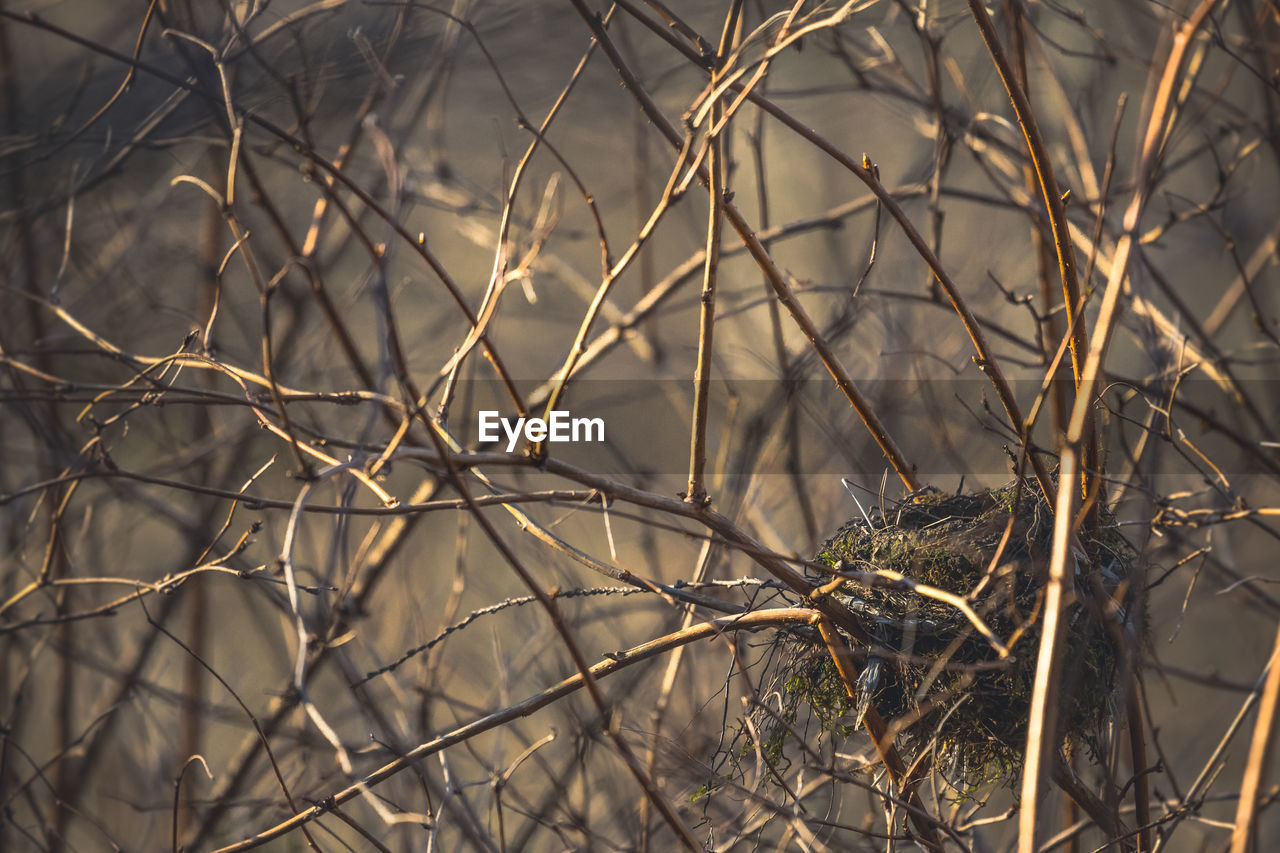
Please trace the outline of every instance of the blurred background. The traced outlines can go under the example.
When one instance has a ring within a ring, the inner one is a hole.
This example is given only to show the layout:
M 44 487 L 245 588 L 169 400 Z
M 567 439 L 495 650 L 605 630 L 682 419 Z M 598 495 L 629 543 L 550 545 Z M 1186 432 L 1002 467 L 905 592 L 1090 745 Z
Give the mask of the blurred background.
M 730 612 L 801 605 L 770 565 L 798 571 L 860 506 L 889 515 L 908 490 L 735 230 L 725 226 L 715 288 L 703 483 L 715 520 L 687 502 L 709 201 L 690 164 L 723 163 L 726 192 L 826 344 L 912 465 L 914 484 L 948 493 L 1000 486 L 1014 479 L 1021 443 L 947 295 L 890 210 L 853 171 L 796 131 L 803 127 L 855 164 L 869 163 L 978 320 L 1023 412 L 1039 411 L 1030 441 L 1052 468 L 1072 396 L 1070 356 L 1044 381 L 1067 325 L 1049 222 L 1020 127 L 967 2 L 762 3 L 384 2 L 6 0 L 0 7 L 0 368 L 0 504 L 5 540 L 0 586 L 0 847 L 7 849 L 220 849 L 324 803 L 320 816 L 270 842 L 277 849 L 672 849 L 681 823 L 706 849 L 913 849 L 869 739 L 794 720 L 801 748 L 773 769 L 730 759 L 781 630 L 729 631 L 600 675 L 607 714 L 583 691 L 530 710 L 519 705 L 593 663 Z M 1137 553 L 1130 601 L 1143 613 L 1130 674 L 1145 729 L 1147 769 L 1136 768 L 1121 721 L 1100 756 L 1077 755 L 1075 771 L 1127 828 L 1135 829 L 1134 774 L 1149 781 L 1149 843 L 1165 850 L 1220 849 L 1230 837 L 1277 619 L 1277 236 L 1280 231 L 1280 11 L 1273 2 L 1214 2 L 1178 67 L 1156 168 L 1144 177 L 1137 160 L 1174 40 L 1192 5 L 1134 1 L 1092 6 L 1012 0 L 990 5 L 999 38 L 1026 88 L 1061 191 L 1091 331 L 1132 196 L 1148 192 L 1098 393 L 1101 497 Z M 956 849 L 1013 849 L 1016 778 L 957 793 L 939 771 L 921 793 Z M 604 444 L 548 444 L 546 460 L 479 441 L 478 412 L 538 416 L 549 403 L 605 423 Z M 1109 837 L 1056 787 L 1042 806 L 1043 849 L 1093 850 Z M 717 113 L 704 110 L 712 66 L 794 123 L 721 89 Z M 1274 772 L 1260 795 L 1258 837 L 1276 839 Z M 356 782 L 445 735 L 375 781 Z M 709 156 L 708 126 L 731 112 Z

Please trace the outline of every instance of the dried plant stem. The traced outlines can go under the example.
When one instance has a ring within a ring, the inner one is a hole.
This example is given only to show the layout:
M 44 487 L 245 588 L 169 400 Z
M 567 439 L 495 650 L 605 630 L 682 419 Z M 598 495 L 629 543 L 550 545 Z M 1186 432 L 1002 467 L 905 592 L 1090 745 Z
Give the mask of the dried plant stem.
M 1134 777 L 1135 818 L 1138 826 L 1138 850 L 1142 853 L 1148 853 L 1152 850 L 1150 838 L 1150 789 L 1147 762 L 1146 738 L 1136 674 L 1131 674 L 1125 707 Z
M 1029 100 L 1015 73 L 1001 44 L 990 17 L 981 0 L 969 0 L 970 9 L 1011 101 L 1026 142 L 1043 200 L 1048 211 L 1063 289 L 1067 322 L 1074 330 L 1070 344 L 1075 382 L 1079 385 L 1081 361 L 1087 342 L 1087 328 L 1084 323 L 1073 324 L 1072 320 L 1080 291 L 1075 259 L 1061 194 L 1049 155 Z
M 1277 2 L 1189 0 L 1136 16 L 1115 5 L 777 0 L 574 0 L 532 13 L 426 0 L 306 0 L 292 13 L 263 2 L 139 2 L 89 17 L 12 9 L 0 1 L 0 178 L 4 262 L 24 303 L 0 332 L 0 416 L 6 555 L 0 574 L 0 787 L 0 849 L 103 843 L 192 850 L 346 846 L 514 851 L 543 847 L 924 849 L 1160 853 L 1216 831 L 1222 853 L 1254 853 L 1272 843 L 1280 714 L 1280 630 L 1274 617 L 1239 625 L 1263 656 L 1246 685 L 1199 667 L 1169 667 L 1179 694 L 1146 694 L 1143 625 L 1175 622 L 1169 642 L 1201 646 L 1244 605 L 1278 615 L 1280 600 L 1249 567 L 1280 541 L 1279 434 L 1267 418 L 1280 324 L 1269 295 L 1277 233 L 1265 222 L 1280 145 Z M 868 551 L 817 546 L 831 519 L 859 513 L 821 474 L 833 466 L 884 467 Z M 1172 719 L 1212 730 L 1203 756 L 1161 741 Z M 972 508 L 888 483 L 889 468 L 903 485 L 999 497 Z M 589 434 L 530 422 L 572 402 Z M 232 679 L 240 703 L 209 668 L 220 659 L 256 662 Z M 1080 93 L 1144 94 L 1140 115 Z M 674 425 L 632 383 L 659 385 Z M 118 806 L 126 799 L 155 813 L 143 828 Z M 177 746 L 150 764 L 156 727 Z M 1007 703 L 989 690 L 1008 674 L 1018 680 Z M 952 737 L 953 724 L 985 741 L 977 752 Z M 1137 150 L 1116 156 L 1125 119 Z M 893 534 L 919 526 L 937 547 Z M 1010 460 L 1014 486 L 989 491 Z
M 1121 311 L 1121 296 L 1145 207 L 1154 188 L 1150 181 L 1169 129 L 1175 104 L 1175 89 L 1185 55 L 1193 37 L 1217 4 L 1217 0 L 1201 0 L 1199 5 L 1178 29 L 1163 71 L 1148 120 L 1132 197 L 1123 217 L 1123 231 L 1113 255 L 1110 272 L 1081 376 L 1067 437 L 1070 442 L 1079 443 L 1086 430 L 1092 407 L 1093 394 L 1102 370 L 1102 363 Z
M 341 184 L 388 225 L 429 267 L 446 289 L 473 328 L 479 324 L 478 318 L 445 268 L 430 250 L 361 186 L 338 167 L 331 163 L 304 140 L 295 136 L 257 113 L 240 111 L 235 114 L 245 122 L 256 126 L 289 145 L 310 163 Z M 218 94 L 207 91 L 197 83 L 190 82 L 152 64 L 129 57 L 32 14 L 25 15 L 0 9 L 0 17 L 45 30 L 124 64 L 140 69 L 178 89 L 189 92 L 217 104 L 224 103 Z M 517 408 L 522 406 L 521 398 L 509 373 L 487 336 L 480 335 L 479 342 Z
M 894 198 L 880 182 L 869 160 L 859 164 L 792 117 L 772 104 L 756 100 L 758 104 L 817 146 L 864 182 L 876 195 L 929 267 L 962 321 L 977 354 L 974 361 L 991 382 L 1009 419 L 1024 443 L 1030 443 L 1030 437 L 1023 432 L 1023 419 L 1016 399 L 980 324 L 961 295 L 957 286 L 934 253 Z M 1053 494 L 1052 482 L 1043 461 L 1038 454 L 1033 452 L 1030 459 L 1043 493 Z
M 267 756 L 276 780 L 291 811 L 295 816 L 300 813 L 272 749 L 266 733 L 258 719 L 230 684 L 198 653 L 154 619 L 140 598 L 139 603 L 142 608 L 148 624 L 175 643 L 193 660 L 219 682 L 241 709 L 253 727 L 257 739 Z M 309 847 L 318 852 L 319 848 L 309 832 L 304 829 L 303 833 Z M 174 829 L 175 851 L 178 828 L 175 820 Z
M 1062 611 L 1068 584 L 1067 561 L 1075 533 L 1073 526 L 1076 490 L 1070 486 L 1078 474 L 1080 448 L 1092 418 L 1092 398 L 1109 341 L 1119 318 L 1119 301 L 1144 207 L 1152 189 L 1150 179 L 1170 123 L 1175 86 L 1190 40 L 1216 4 L 1216 0 L 1203 0 L 1178 30 L 1158 87 L 1147 126 L 1134 192 L 1123 221 L 1124 231 L 1117 246 L 1103 301 L 1081 377 L 1060 463 L 1058 506 L 1035 683 L 1028 729 L 1028 740 L 1022 787 L 1022 811 L 1020 815 L 1019 853 L 1033 853 L 1037 848 L 1038 804 L 1051 759 L 1048 754 L 1056 748 L 1057 674 L 1061 657 Z
M 725 184 L 728 173 L 725 163 L 724 135 L 718 133 L 709 139 L 708 163 L 709 181 L 708 219 L 703 283 L 699 301 L 699 327 L 697 360 L 694 378 L 693 424 L 691 429 L 689 478 L 685 499 L 695 505 L 706 505 L 710 501 L 704 482 L 706 459 L 706 438 L 710 391 L 710 381 L 716 303 L 715 299 L 720 255 L 723 220 L 722 210 L 727 191 Z M 711 123 L 717 125 L 724 110 L 718 101 L 711 106 Z
M 863 719 L 864 725 L 871 737 L 878 754 L 888 770 L 903 799 L 909 804 L 908 815 L 924 841 L 933 849 L 941 849 L 935 826 L 936 822 L 925 809 L 917 791 L 920 778 L 910 775 L 907 766 L 894 745 L 888 727 L 874 705 L 867 707 Z M 816 620 L 819 631 L 851 700 L 856 703 L 859 696 L 858 673 L 850 651 L 828 618 L 819 615 Z
M 296 435 L 275 374 L 273 348 L 273 334 L 271 314 L 272 289 L 263 278 L 254 254 L 246 243 L 248 236 L 235 213 L 233 195 L 234 173 L 228 177 L 228 193 L 224 196 L 203 180 L 190 175 L 181 175 L 174 178 L 170 184 L 190 183 L 200 188 L 214 200 L 234 237 L 234 245 L 238 247 L 247 271 L 258 292 L 263 328 L 260 344 L 263 375 L 283 425 L 279 434 L 289 445 L 299 466 L 299 475 L 305 478 L 310 476 L 310 466 Z M 240 128 L 237 124 L 231 162 L 233 171 L 237 156 Z M 234 115 L 234 109 L 228 99 L 227 110 Z
M 795 295 L 751 228 L 733 205 L 727 204 L 725 208 L 726 218 L 742 240 L 781 302 L 812 347 L 854 410 L 863 422 L 908 491 L 916 491 L 920 486 L 914 467 L 907 460 L 869 402 L 861 392 Z
M 356 609 L 364 607 L 378 589 L 395 557 L 401 550 L 423 516 L 419 515 L 397 516 L 372 546 L 365 558 L 366 568 L 358 583 L 353 584 L 348 599 Z M 247 736 L 227 766 L 232 769 L 224 774 L 211 798 L 213 805 L 206 812 L 188 847 L 197 847 L 213 830 L 229 805 L 243 788 L 251 783 L 253 764 L 261 745 L 255 736 Z M 272 700 L 262 729 L 270 737 L 292 714 L 298 703 L 299 696 L 291 692 Z M 414 503 L 428 501 L 439 489 L 439 480 L 431 477 L 420 484 L 411 498 Z M 326 644 L 319 647 L 307 663 L 307 676 L 313 679 L 321 663 L 332 656 L 333 647 Z M 345 625 L 345 619 L 334 621 L 334 628 L 341 630 Z
M 1260 848 L 1256 835 L 1256 823 L 1259 804 L 1259 797 L 1273 747 L 1277 716 L 1280 705 L 1280 629 L 1279 627 L 1269 661 L 1270 668 L 1262 694 L 1247 764 L 1244 772 L 1231 842 L 1231 853 L 1247 853 Z
M 1115 809 L 1110 807 L 1085 785 L 1068 763 L 1059 756 L 1054 756 L 1051 760 L 1049 772 L 1054 781 L 1068 796 L 1071 802 L 1078 806 L 1111 838 L 1122 838 L 1129 835 L 1130 831 L 1120 819 Z
M 993 632 L 963 596 L 925 584 L 920 583 L 896 571 L 884 567 L 873 571 L 838 571 L 836 580 L 821 589 L 833 592 L 847 579 L 866 586 L 892 590 L 908 590 L 916 594 L 939 601 L 958 610 L 981 636 L 987 640 L 1001 660 L 1008 658 L 1011 651 Z
M 554 377 L 554 384 L 547 397 L 546 410 L 549 416 L 559 403 L 569 379 L 577 368 L 579 360 L 584 355 L 584 342 L 615 281 L 637 256 L 662 218 L 679 197 L 678 184 L 681 171 L 689 160 L 696 157 L 692 150 L 691 139 L 685 139 L 680 146 L 680 153 L 673 167 L 661 198 L 632 244 L 615 264 L 605 274 L 579 326 L 564 363 Z M 544 447 L 537 447 L 535 451 L 535 458 L 541 458 Z
M 1048 214 L 1063 290 L 1075 388 L 1079 393 L 1081 378 L 1081 361 L 1087 340 L 1087 328 L 1082 315 L 1077 323 L 1076 312 L 1083 313 L 1075 258 L 1062 197 L 1048 152 L 1026 93 L 1015 76 L 982 0 L 969 0 L 969 6 L 1011 101 L 1026 143 Z M 1087 410 L 1083 436 L 1084 458 L 1080 479 L 1081 495 L 1090 494 L 1092 478 L 1101 474 L 1096 436 L 1096 420 L 1091 405 Z M 1095 529 L 1097 522 L 1097 501 L 1090 503 L 1088 530 Z M 1029 435 L 1023 435 L 1023 441 L 1029 441 Z
M 121 359 L 154 368 L 172 362 L 220 372 L 232 379 L 245 393 L 245 400 L 263 427 L 290 444 L 293 449 L 329 465 L 340 464 L 337 460 L 306 443 L 298 441 L 269 418 L 267 410 L 254 399 L 248 388 L 248 384 L 256 384 L 274 390 L 273 395 L 285 396 L 300 393 L 283 385 L 274 385 L 269 378 L 215 360 L 209 357 L 192 353 L 179 353 L 171 356 L 149 357 L 130 353 L 118 347 L 83 324 L 60 305 L 40 300 L 42 304 L 86 339 L 106 352 Z M 385 506 L 392 507 L 399 501 L 362 471 L 351 468 L 350 474 L 366 486 Z
M 1064 608 L 1068 600 L 1068 586 L 1073 580 L 1066 567 L 1074 537 L 1073 523 L 1079 491 L 1072 486 L 1078 473 L 1077 445 L 1070 444 L 1063 448 L 1060 463 L 1053 543 L 1045 596 L 1043 623 L 1027 733 L 1027 746 L 1023 769 L 1018 847 L 1019 853 L 1034 853 L 1038 850 L 1037 831 L 1038 807 L 1044 784 L 1058 756 L 1057 720 L 1059 676 L 1063 651 L 1061 647 Z
M 588 676 L 594 681 L 683 645 L 702 639 L 715 638 L 725 631 L 754 630 L 769 627 L 812 623 L 816 612 L 808 608 L 778 608 L 725 617 L 697 624 L 617 653 L 523 701 L 485 716 L 421 744 L 358 781 L 324 798 L 316 805 L 276 825 L 234 844 L 219 849 L 214 853 L 233 853 L 258 847 L 326 814 L 334 806 L 340 806 L 409 767 L 415 762 L 498 727 L 524 717 L 582 688 Z
M 786 560 L 762 545 L 725 516 L 711 509 L 695 507 L 682 501 L 623 484 L 555 459 L 549 459 L 544 465 L 549 472 L 590 486 L 609 496 L 636 505 L 665 512 L 670 515 L 692 519 L 719 535 L 728 543 L 744 552 L 777 579 L 802 596 L 809 596 L 813 590 L 807 579 Z M 818 596 L 812 605 L 858 642 L 871 645 L 873 641 L 849 609 L 830 596 Z
M 765 275 L 769 283 L 863 422 L 908 490 L 915 491 L 919 486 L 915 473 L 866 399 L 860 392 L 813 322 L 796 299 L 785 279 L 765 250 L 753 230 L 732 203 L 724 203 L 723 208 L 725 216 Z M 620 78 L 654 125 L 674 148 L 682 150 L 687 144 L 684 138 L 669 122 L 630 70 L 598 18 L 588 10 L 582 0 L 571 0 L 613 65 Z
M 609 248 L 604 226 L 595 202 L 572 167 L 545 138 L 547 132 L 575 87 L 595 51 L 595 44 L 589 46 L 539 126 L 535 129 L 522 110 L 506 82 L 496 60 L 472 23 L 442 10 L 431 9 L 457 24 L 472 36 L 493 72 L 521 127 L 529 131 L 533 137 L 516 167 L 505 198 L 496 242 L 497 246 L 489 284 L 478 315 L 481 319 L 447 365 L 448 381 L 440 410 L 447 411 L 455 385 L 455 378 L 463 360 L 476 343 L 496 309 L 496 304 L 508 280 L 508 242 L 513 206 L 523 178 L 534 154 L 540 146 L 547 148 L 576 183 L 586 202 L 595 224 L 601 245 L 603 275 L 608 278 L 611 264 Z M 520 415 L 525 415 L 523 406 L 517 401 Z M 611 10 L 604 19 L 606 24 L 613 14 Z M 536 452 L 543 453 L 541 446 Z
M 1037 319 L 1037 338 L 1042 358 L 1048 358 L 1057 341 L 1065 343 L 1074 339 L 1070 334 L 1064 337 L 1061 331 L 1051 275 L 1055 257 L 1048 247 L 1053 240 L 1052 233 L 1047 235 L 1046 218 L 1037 210 L 1029 216 L 1031 246 L 1035 256 L 1040 296 L 1040 315 Z M 1017 80 L 1024 92 L 1029 89 L 1025 8 L 1019 0 L 1003 0 L 1002 7 L 1009 35 Z M 1050 393 L 1051 413 L 1055 439 L 1065 434 L 1071 406 L 1064 383 L 1056 380 L 1058 359 L 1052 359 L 1053 363 L 1045 372 L 1041 394 Z M 1034 163 L 1025 163 L 1022 168 L 1024 189 L 1028 199 L 1035 199 L 1039 190 L 1039 181 Z M 1082 137 L 1077 159 L 1083 174 L 1092 176 L 1092 166 L 1088 159 L 1088 152 Z M 1068 796 L 1065 823 L 1074 823 L 1076 805 Z M 1087 188 L 1097 183 L 1086 180 L 1088 197 L 1099 197 L 1099 207 L 1105 205 L 1105 197 Z M 1071 117 L 1070 105 L 1060 93 L 1061 112 Z M 1051 73 L 1048 78 L 1056 85 L 1057 80 Z M 1035 420 L 1034 410 L 1028 419 Z M 1086 272 L 1084 282 L 1090 280 Z
M 825 153 L 867 185 L 898 224 L 916 251 L 927 264 L 960 317 L 977 353 L 975 361 L 994 386 L 1005 412 L 1025 443 L 1031 439 L 1021 433 L 1023 421 L 1019 406 L 979 323 L 936 255 L 894 198 L 879 181 L 868 158 L 859 164 L 811 128 L 757 92 L 749 91 L 747 99 Z M 903 482 L 915 482 L 914 471 L 906 472 L 895 463 L 895 454 L 886 445 L 887 433 L 881 434 L 882 426 L 861 395 L 842 382 L 832 364 L 839 365 L 828 349 L 817 344 L 820 337 L 812 326 L 795 301 L 783 280 L 770 274 L 765 264 L 772 265 L 762 247 L 747 238 L 750 230 L 732 204 L 726 207 L 726 215 L 766 274 L 779 297 L 810 340 L 855 410 L 867 425 Z M 654 123 L 673 145 L 679 137 L 624 65 L 610 43 L 601 43 L 628 88 Z M 1032 452 L 1030 459 L 1044 495 L 1053 494 L 1054 490 L 1048 471 L 1038 454 Z M 696 53 L 663 30 L 653 29 L 692 61 L 701 64 Z M 598 40 L 607 39 L 607 33 L 583 13 Z M 736 92 L 744 89 L 739 83 L 729 87 Z M 639 19 L 652 25 L 645 17 Z M 573 0 L 577 7 L 581 0 Z
M 698 850 L 701 846 L 643 766 L 619 732 L 620 718 L 617 711 L 609 707 L 579 646 L 553 599 L 528 570 L 474 501 L 464 479 L 448 453 L 442 427 L 423 415 L 432 442 L 448 469 L 448 478 L 468 506 L 470 512 L 486 536 L 498 550 L 502 557 L 542 606 L 579 672 L 601 719 L 602 726 L 609 735 L 617 752 L 649 800 L 683 844 L 691 850 Z

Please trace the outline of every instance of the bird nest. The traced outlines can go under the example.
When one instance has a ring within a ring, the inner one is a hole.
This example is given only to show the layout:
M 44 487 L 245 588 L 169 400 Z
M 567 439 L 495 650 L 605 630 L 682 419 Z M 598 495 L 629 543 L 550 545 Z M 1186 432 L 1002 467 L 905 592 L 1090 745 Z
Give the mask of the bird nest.
M 853 698 L 816 633 L 797 630 L 776 636 L 765 681 L 765 700 L 739 735 L 737 752 L 742 758 L 760 748 L 772 765 L 785 760 L 788 743 L 815 719 L 829 736 L 844 739 L 857 732 L 865 710 L 872 706 L 889 724 L 897 746 L 909 762 L 931 750 L 934 766 L 965 787 L 996 779 L 1012 785 L 1020 774 L 1033 689 L 1053 528 L 1051 509 L 1033 483 L 953 496 L 929 490 L 905 502 L 848 523 L 823 545 L 815 559 L 815 587 L 845 578 L 831 594 L 853 612 L 873 642 L 871 646 L 846 638 L 864 664 Z M 1065 613 L 1065 655 L 1058 688 L 1060 729 L 1066 741 L 1085 746 L 1096 758 L 1102 733 L 1110 716 L 1118 656 L 1092 596 L 1070 596 Z M 1105 511 L 1093 539 L 1084 544 L 1106 590 L 1113 592 L 1125 585 L 1134 553 Z

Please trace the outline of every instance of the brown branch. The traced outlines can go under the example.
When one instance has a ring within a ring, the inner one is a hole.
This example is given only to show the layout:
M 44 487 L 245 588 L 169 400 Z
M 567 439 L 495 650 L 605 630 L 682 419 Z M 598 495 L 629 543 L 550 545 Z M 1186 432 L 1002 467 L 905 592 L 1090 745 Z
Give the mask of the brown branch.
M 1110 273 L 1082 372 L 1075 405 L 1069 425 L 1067 440 L 1078 444 L 1087 430 L 1095 390 L 1112 334 L 1117 326 L 1122 308 L 1120 299 L 1146 204 L 1154 188 L 1150 183 L 1172 119 L 1176 86 L 1187 49 L 1197 31 L 1219 0 L 1201 0 L 1199 5 L 1178 29 L 1161 77 L 1148 121 L 1131 199 L 1123 217 L 1123 231 L 1113 256 Z
M 913 468 L 908 463 L 869 403 L 859 390 L 792 292 L 784 277 L 765 250 L 758 237 L 732 203 L 724 203 L 724 214 L 766 276 L 769 283 L 865 425 L 908 490 L 914 491 L 920 487 Z M 610 60 L 624 84 L 653 123 L 674 148 L 685 147 L 684 137 L 676 131 L 631 72 L 597 17 L 589 11 L 581 0 L 571 0 Z M 752 92 L 751 101 L 759 103 L 759 96 Z
M 1087 328 L 1084 323 L 1076 324 L 1072 322 L 1080 296 L 1074 252 L 1067 223 L 1063 201 L 1047 148 L 1041 135 L 1034 111 L 1011 66 L 982 0 L 969 0 L 970 9 L 1011 101 L 1026 142 L 1043 200 L 1048 211 L 1067 313 L 1067 322 L 1074 330 L 1071 340 L 1073 371 L 1078 386 L 1080 379 L 1080 363 L 1087 341 Z
M 219 849 L 214 853 L 233 853 L 254 848 L 280 837 L 325 814 L 333 806 L 339 806 L 409 767 L 413 763 L 490 730 L 524 717 L 586 686 L 588 677 L 594 681 L 688 643 L 717 636 L 724 631 L 749 630 L 787 625 L 809 624 L 815 617 L 815 611 L 807 608 L 780 608 L 721 618 L 689 627 L 617 653 L 519 703 L 489 714 L 416 746 L 403 756 L 364 776 L 357 782 L 330 795 L 311 808 L 285 821 L 234 844 Z
M 888 770 L 894 783 L 910 806 L 908 814 L 924 842 L 932 849 L 942 850 L 935 826 L 937 822 L 925 809 L 917 791 L 921 778 L 910 774 L 908 768 L 895 746 L 886 724 L 874 705 L 867 707 L 862 721 L 871 737 L 878 754 Z M 855 703 L 859 701 L 858 674 L 848 648 L 828 618 L 819 616 L 816 620 L 822 638 L 851 700 Z
M 685 499 L 695 505 L 706 506 L 710 501 L 704 482 L 706 459 L 706 436 L 709 405 L 717 283 L 720 259 L 723 210 L 728 191 L 726 187 L 728 172 L 725 162 L 725 136 L 717 134 L 709 139 L 708 166 L 708 218 L 703 283 L 699 301 L 699 326 L 697 358 L 694 377 L 694 399 L 690 446 L 689 475 Z M 712 106 L 710 115 L 712 124 L 718 123 L 724 109 L 717 99 Z M 717 79 L 714 73 L 711 78 L 713 87 Z

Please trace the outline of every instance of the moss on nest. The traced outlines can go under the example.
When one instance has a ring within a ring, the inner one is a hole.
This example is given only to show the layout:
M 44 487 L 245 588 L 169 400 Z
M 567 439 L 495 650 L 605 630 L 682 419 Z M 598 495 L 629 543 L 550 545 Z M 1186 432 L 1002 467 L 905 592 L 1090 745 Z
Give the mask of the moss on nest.
M 955 496 L 930 490 L 905 503 L 848 523 L 824 544 L 814 560 L 834 573 L 896 572 L 917 583 L 962 596 L 1012 654 L 1004 660 L 958 608 L 899 584 L 847 580 L 834 595 L 851 609 L 875 641 L 880 673 L 866 698 L 898 732 L 897 745 L 909 762 L 926 749 L 933 749 L 934 765 L 966 787 L 997 778 L 1011 786 L 1018 777 L 1025 748 L 1053 526 L 1051 510 L 1033 482 L 1015 486 Z M 857 723 L 855 706 L 820 640 L 800 632 L 778 637 L 772 670 L 773 713 L 758 715 L 754 723 L 767 757 L 778 762 L 804 705 L 824 730 L 841 739 L 852 734 Z M 1079 599 L 1067 604 L 1064 662 L 1059 690 L 1061 727 L 1066 738 L 1095 752 L 1108 717 L 1118 655 L 1091 606 Z M 1127 578 L 1134 555 L 1105 511 L 1096 540 L 1087 544 L 1109 589 Z M 993 570 L 989 569 L 1012 513 L 1014 529 Z M 815 584 L 831 579 L 814 571 Z

